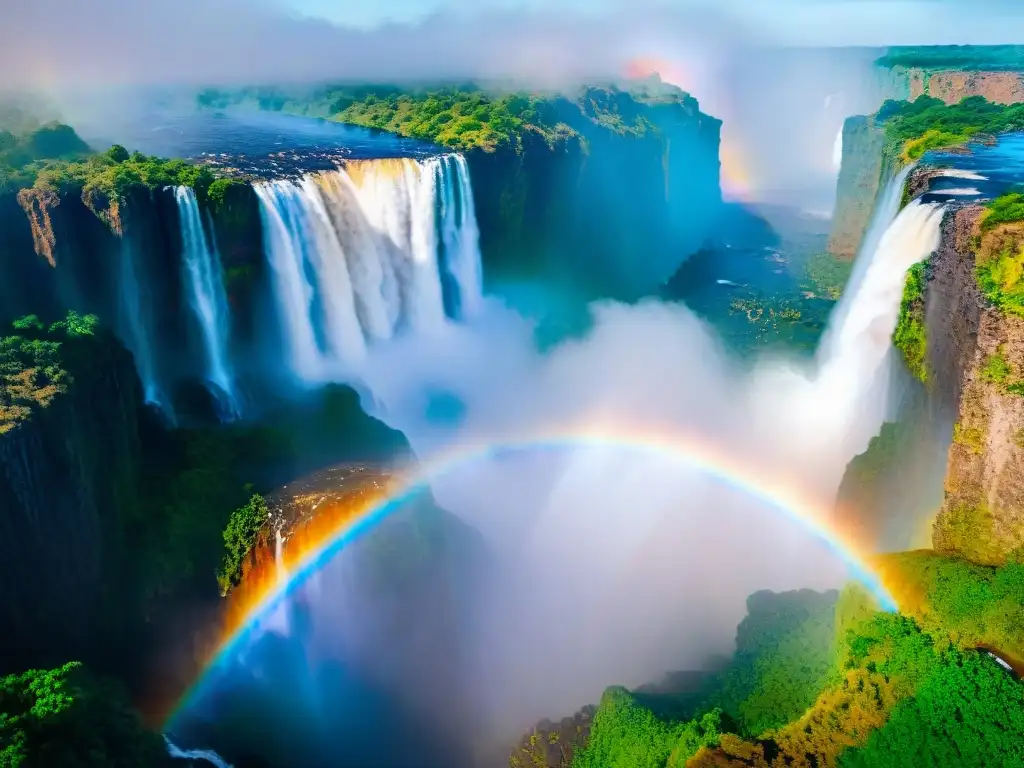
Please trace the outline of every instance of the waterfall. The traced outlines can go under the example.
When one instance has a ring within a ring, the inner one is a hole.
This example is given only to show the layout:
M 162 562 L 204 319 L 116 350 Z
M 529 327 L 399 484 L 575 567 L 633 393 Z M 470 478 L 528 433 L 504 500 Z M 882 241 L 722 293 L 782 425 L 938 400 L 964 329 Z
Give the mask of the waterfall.
M 908 271 L 914 265 L 928 258 L 939 246 L 945 206 L 914 200 L 893 218 L 889 216 L 891 196 L 895 195 L 897 202 L 902 193 L 904 174 L 900 174 L 878 211 L 858 261 L 856 275 L 831 320 L 820 350 L 818 391 L 827 394 L 836 413 L 845 411 L 848 418 L 853 418 L 848 439 L 854 453 L 861 453 L 889 415 L 890 362 L 892 354 L 892 336 L 898 322 L 900 305 Z
M 479 312 L 483 294 L 481 269 L 478 251 L 479 231 L 475 216 L 469 171 L 465 158 L 461 155 L 450 155 L 443 162 L 448 165 L 438 170 L 441 175 L 439 183 L 442 189 L 441 211 L 446 273 L 454 282 L 458 297 L 458 303 L 454 311 L 459 318 L 470 318 Z
M 397 334 L 432 334 L 451 320 L 473 316 L 483 298 L 478 234 L 466 161 L 458 154 L 423 160 L 399 159 L 354 161 L 335 171 L 308 175 L 297 181 L 281 180 L 257 184 L 274 301 L 279 318 L 288 368 L 298 381 L 310 385 L 347 378 L 359 370 L 370 345 L 388 340 Z M 443 276 L 449 280 L 452 300 L 447 302 Z
M 843 133 L 844 125 L 840 123 L 834 142 L 832 159 L 834 168 L 837 172 L 841 169 L 843 150 Z
M 192 188 L 178 185 L 174 191 L 180 218 L 183 249 L 183 262 L 189 293 L 189 300 L 201 328 L 206 357 L 207 374 L 211 383 L 217 387 L 219 395 L 226 399 L 227 413 L 231 418 L 238 415 L 234 384 L 227 360 L 228 330 L 228 312 L 222 269 L 218 256 L 210 246 L 203 225 L 196 196 Z
M 211 750 L 194 749 L 190 750 L 185 750 L 178 747 L 165 735 L 164 738 L 169 756 L 176 759 L 186 759 L 191 761 L 200 760 L 210 764 L 218 768 L 232 768 L 231 764 L 227 763 L 224 759 Z
M 124 328 L 124 338 L 135 359 L 137 371 L 143 386 L 145 403 L 160 407 L 173 422 L 173 415 L 158 381 L 146 313 L 144 309 L 137 269 L 135 247 L 126 239 L 121 246 L 118 294 L 121 302 L 121 322 Z
M 843 326 L 858 294 L 864 277 L 874 260 L 882 238 L 899 213 L 904 186 L 913 166 L 904 169 L 889 181 L 882 190 L 878 198 L 867 229 L 862 240 L 852 271 L 841 300 L 833 312 L 819 348 L 819 356 L 824 358 L 835 357 L 838 353 L 836 347 L 836 329 Z

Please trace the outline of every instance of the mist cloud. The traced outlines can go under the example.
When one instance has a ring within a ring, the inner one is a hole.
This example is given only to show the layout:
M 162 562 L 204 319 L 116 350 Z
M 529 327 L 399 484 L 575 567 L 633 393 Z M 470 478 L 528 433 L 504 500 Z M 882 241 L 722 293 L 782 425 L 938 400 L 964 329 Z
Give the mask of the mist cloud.
M 299 0 L 159 0 L 143 3 L 128 0 L 39 0 L 6 4 L 0 27 L 0 84 L 7 86 L 74 87 L 90 84 L 272 82 L 327 78 L 366 80 L 457 77 L 579 78 L 621 72 L 623 60 L 657 47 L 693 52 L 747 45 L 866 45 L 998 42 L 1024 33 L 1024 9 L 1002 0 L 979 0 L 968 7 L 941 0 L 776 0 L 772 2 L 690 0 L 683 3 L 609 1 L 597 4 L 502 2 L 469 5 L 461 0 L 439 0 L 421 5 L 429 15 L 413 12 L 409 3 L 384 3 L 378 10 L 348 14 L 350 6 Z M 378 26 L 364 28 L 375 17 Z

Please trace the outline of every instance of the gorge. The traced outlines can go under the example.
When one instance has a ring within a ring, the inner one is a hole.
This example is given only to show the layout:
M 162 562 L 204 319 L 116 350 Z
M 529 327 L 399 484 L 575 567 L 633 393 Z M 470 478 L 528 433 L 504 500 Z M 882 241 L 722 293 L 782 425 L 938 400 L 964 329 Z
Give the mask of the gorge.
M 26 668 L 47 668 L 46 685 L 92 691 L 71 658 L 125 682 L 154 732 L 111 735 L 99 721 L 86 729 L 126 766 L 185 760 L 240 766 L 547 766 L 565 768 L 743 765 L 1013 765 L 1020 755 L 1022 689 L 977 648 L 990 649 L 1022 669 L 1019 481 L 1019 223 L 1017 107 L 982 100 L 879 102 L 873 115 L 846 120 L 832 234 L 835 262 L 858 255 L 837 298 L 823 298 L 783 272 L 806 253 L 747 207 L 721 199 L 718 123 L 683 91 L 653 79 L 553 96 L 474 89 L 330 90 L 284 103 L 276 90 L 202 91 L 195 125 L 229 127 L 233 146 L 198 150 L 195 138 L 147 140 L 180 142 L 187 161 L 81 148 L 62 127 L 43 126 L 11 139 L 31 160 L 4 174 L 0 206 L 0 312 L 12 331 L 1 341 L 0 498 L 4 582 L 32 584 L 3 600 L 4 691 L 39 685 Z M 783 325 L 824 309 L 828 322 L 811 327 L 812 353 L 751 345 L 741 355 L 721 340 L 726 319 L 670 298 L 668 284 L 734 296 L 729 321 L 751 326 L 770 313 Z M 747 287 L 716 272 L 734 250 L 764 263 L 789 304 L 779 310 L 743 303 Z M 270 112 L 327 111 L 345 126 L 290 115 L 234 112 L 253 98 Z M 31 154 L 54 133 L 65 141 L 53 155 Z M 32 724 L 21 746 L 46 740 Z M 294 147 L 275 143 L 295 124 Z M 910 763 L 890 759 L 905 742 Z

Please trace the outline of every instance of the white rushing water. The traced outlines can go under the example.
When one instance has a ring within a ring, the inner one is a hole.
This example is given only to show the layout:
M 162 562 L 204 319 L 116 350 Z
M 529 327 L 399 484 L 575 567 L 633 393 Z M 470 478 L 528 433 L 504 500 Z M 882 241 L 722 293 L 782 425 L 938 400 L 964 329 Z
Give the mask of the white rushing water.
M 187 750 L 179 748 L 165 734 L 164 738 L 170 757 L 177 759 L 185 759 L 193 761 L 203 761 L 212 765 L 216 768 L 234 768 L 231 764 L 227 762 L 216 753 L 210 750 L 198 749 Z
M 143 298 L 137 269 L 135 248 L 129 240 L 123 240 L 120 252 L 120 262 L 118 294 L 121 302 L 121 316 L 120 321 L 124 330 L 125 341 L 134 356 L 138 373 L 143 386 L 145 402 L 159 407 L 172 422 L 174 416 L 158 381 L 153 349 L 149 331 L 148 315 Z
M 302 384 L 314 384 L 354 377 L 365 360 L 368 346 L 400 334 L 429 335 L 444 326 L 448 319 L 471 318 L 482 302 L 482 279 L 477 229 L 467 165 L 459 154 L 417 161 L 409 159 L 353 161 L 337 171 L 309 175 L 298 181 L 277 181 L 257 184 L 276 309 L 280 318 L 289 369 Z M 446 297 L 442 271 L 451 285 Z
M 844 125 L 841 124 L 838 130 L 834 141 L 832 159 L 833 166 L 836 171 L 840 170 L 842 164 L 843 150 L 843 133 Z
M 951 168 L 940 169 L 938 176 L 976 181 L 986 181 L 987 177 L 971 170 Z
M 228 417 L 236 417 L 239 412 L 234 383 L 227 354 L 229 327 L 229 319 L 222 267 L 218 256 L 212 247 L 204 229 L 196 196 L 192 187 L 178 186 L 174 191 L 180 219 L 183 253 L 183 262 L 189 301 L 200 327 L 206 356 L 208 379 L 218 390 L 217 395 L 223 398 Z

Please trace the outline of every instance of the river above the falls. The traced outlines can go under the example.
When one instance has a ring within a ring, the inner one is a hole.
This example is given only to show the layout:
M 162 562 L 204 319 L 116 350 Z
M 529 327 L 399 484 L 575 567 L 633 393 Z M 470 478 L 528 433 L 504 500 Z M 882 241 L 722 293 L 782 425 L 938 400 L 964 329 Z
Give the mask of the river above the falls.
M 95 125 L 79 123 L 78 128 L 84 139 L 99 150 L 115 143 L 145 154 L 196 161 L 213 166 L 222 171 L 234 171 L 261 178 L 287 178 L 318 170 L 334 170 L 341 161 L 350 159 L 421 158 L 444 153 L 444 149 L 432 144 L 382 131 L 338 123 L 323 119 L 241 108 L 228 110 L 168 111 L 155 108 L 135 111 Z
M 929 151 L 922 157 L 921 165 L 951 170 L 947 173 L 930 179 L 927 193 L 922 198 L 923 202 L 975 201 L 994 198 L 1020 186 L 1024 180 L 1024 133 L 1001 134 L 994 143 L 972 142 L 963 149 L 948 151 Z

